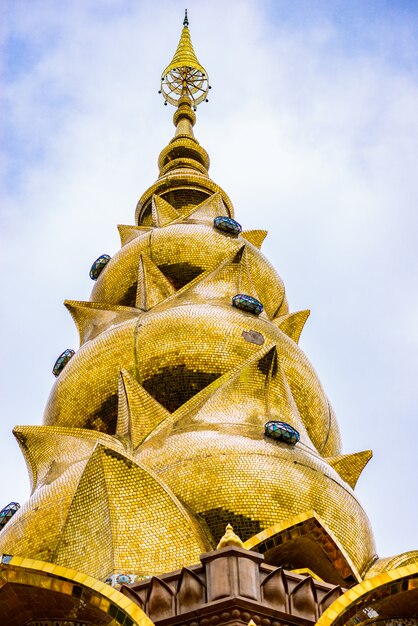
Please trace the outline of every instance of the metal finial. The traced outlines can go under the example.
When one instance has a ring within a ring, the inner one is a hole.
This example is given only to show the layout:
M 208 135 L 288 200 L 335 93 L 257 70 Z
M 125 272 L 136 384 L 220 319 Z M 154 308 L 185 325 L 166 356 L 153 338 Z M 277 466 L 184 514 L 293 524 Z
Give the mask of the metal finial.
M 177 49 L 171 62 L 165 69 L 161 78 L 161 88 L 162 94 L 165 100 L 174 106 L 178 106 L 180 98 L 188 97 L 193 107 L 204 101 L 207 97 L 208 91 L 208 78 L 207 73 L 203 66 L 199 63 L 194 51 L 188 26 L 187 8 L 185 12 L 184 24 Z
M 242 548 L 245 546 L 239 536 L 234 533 L 232 525 L 228 523 L 224 536 L 220 540 L 217 546 L 217 549 L 220 549 L 224 547 L 231 546 L 237 546 Z
M 187 12 L 187 9 L 185 9 L 185 15 L 183 23 L 183 26 L 188 26 L 189 24 Z

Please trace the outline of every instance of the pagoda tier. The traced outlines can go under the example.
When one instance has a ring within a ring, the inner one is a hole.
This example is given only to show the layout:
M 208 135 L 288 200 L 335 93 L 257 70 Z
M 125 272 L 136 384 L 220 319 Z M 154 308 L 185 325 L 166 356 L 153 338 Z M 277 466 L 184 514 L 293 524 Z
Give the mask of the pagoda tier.
M 194 136 L 195 108 L 206 97 L 210 81 L 194 52 L 186 19 L 176 55 L 163 74 L 161 91 L 167 102 L 175 105 L 175 135 L 159 156 L 159 179 L 139 198 L 134 225 L 120 225 L 121 249 L 111 258 L 104 254 L 93 264 L 90 275 L 95 281 L 90 301 L 65 301 L 81 336 L 79 351 L 65 350 L 53 368 L 57 378 L 46 407 L 43 426 L 17 426 L 14 432 L 26 459 L 33 489 L 29 501 L 14 513 L 0 534 L 0 552 L 24 559 L 22 564 L 12 560 L 9 570 L 34 560 L 65 567 L 69 581 L 77 572 L 116 585 L 197 565 L 201 554 L 214 550 L 230 522 L 240 539 L 239 550 L 264 555 L 266 572 L 277 572 L 277 580 L 288 580 L 283 602 L 292 606 L 292 588 L 299 586 L 301 597 L 312 597 L 311 618 L 319 616 L 347 588 L 393 568 L 418 565 L 417 552 L 378 560 L 369 521 L 353 490 L 371 454 L 370 450 L 343 455 L 336 417 L 312 365 L 297 343 L 310 311 L 289 311 L 283 281 L 260 250 L 266 231 L 241 229 L 227 194 L 208 177 L 209 157 Z M 300 571 L 321 581 L 305 583 Z M 148 584 L 135 587 L 138 598 Z M 285 576 L 278 567 L 294 572 Z

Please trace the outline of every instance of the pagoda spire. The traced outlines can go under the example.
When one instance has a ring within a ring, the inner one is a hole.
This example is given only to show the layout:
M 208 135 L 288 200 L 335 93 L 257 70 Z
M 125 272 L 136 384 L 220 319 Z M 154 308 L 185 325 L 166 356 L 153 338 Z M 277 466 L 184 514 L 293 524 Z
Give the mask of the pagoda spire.
M 195 110 L 200 103 L 206 100 L 210 88 L 208 75 L 205 68 L 198 60 L 191 40 L 188 15 L 186 9 L 180 37 L 176 50 L 170 63 L 164 70 L 161 77 L 161 85 L 159 93 L 163 96 L 165 105 L 170 104 L 175 107 L 173 118 L 175 129 L 174 136 L 159 154 L 158 162 L 159 174 L 157 181 L 141 196 L 136 208 L 135 218 L 138 225 L 147 226 L 155 226 L 152 222 L 152 197 L 157 196 L 169 203 L 179 214 L 179 218 L 189 215 L 195 208 L 212 197 L 217 204 L 220 194 L 228 216 L 233 217 L 233 206 L 227 195 L 209 176 L 210 159 L 208 154 L 195 137 L 193 130 L 196 120 Z

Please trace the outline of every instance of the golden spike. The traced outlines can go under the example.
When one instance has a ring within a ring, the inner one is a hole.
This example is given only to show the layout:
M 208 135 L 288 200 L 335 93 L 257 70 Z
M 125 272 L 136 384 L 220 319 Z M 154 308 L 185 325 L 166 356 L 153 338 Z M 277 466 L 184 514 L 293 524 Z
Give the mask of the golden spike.
M 118 225 L 118 229 L 121 241 L 121 246 L 125 245 L 131 241 L 137 238 L 147 234 L 152 231 L 152 227 L 148 227 L 129 225 Z
M 249 230 L 247 231 L 242 231 L 241 236 L 257 248 L 261 249 L 262 244 L 268 233 L 268 231 L 264 230 Z
M 112 520 L 110 508 L 107 499 L 107 487 L 102 464 L 102 446 L 97 446 L 90 458 L 79 481 L 66 516 L 65 522 L 59 536 L 51 561 L 59 565 L 88 572 L 103 578 L 110 572 L 114 572 L 114 563 L 112 550 L 108 548 L 113 544 Z M 93 482 L 96 488 L 90 487 Z M 78 537 L 78 541 L 74 541 L 74 537 Z
M 77 462 L 88 457 L 98 441 L 108 444 L 115 444 L 122 450 L 121 444 L 111 436 L 93 430 L 52 426 L 16 426 L 12 431 L 17 440 L 25 458 L 28 470 L 32 492 L 46 481 L 50 483 Z M 51 460 L 51 449 L 53 449 L 55 460 Z
M 93 339 L 106 330 L 111 328 L 143 313 L 134 307 L 128 307 L 120 305 L 113 305 L 87 301 L 81 301 L 65 300 L 64 304 L 69 311 L 78 329 L 80 340 L 80 346 L 86 342 Z
M 236 546 L 244 549 L 244 545 L 242 541 L 239 536 L 234 533 L 232 525 L 228 523 L 226 527 L 225 533 L 217 545 L 217 550 L 229 546 Z
M 195 427 L 196 424 L 221 424 L 225 427 L 240 428 L 240 433 L 248 432 L 253 436 L 255 431 L 262 437 L 264 424 L 273 418 L 291 424 L 299 431 L 303 443 L 313 447 L 302 421 L 278 361 L 276 347 L 269 344 L 262 347 L 258 352 L 236 367 L 214 381 L 181 406 L 154 430 L 145 441 L 145 445 L 149 442 L 153 445 L 154 438 L 164 430 L 166 434 L 178 424 L 182 428 Z
M 102 445 L 98 445 L 87 463 L 70 507 L 56 552 L 54 562 L 81 571 L 90 571 L 95 578 L 102 579 L 110 572 L 121 571 L 132 571 L 141 576 L 155 571 L 155 564 L 163 562 L 169 549 L 174 568 L 181 568 L 185 562 L 197 562 L 201 553 L 208 550 L 208 543 L 204 540 L 197 524 L 170 490 L 153 474 L 123 454 Z M 160 520 L 170 520 L 170 532 L 167 534 L 167 526 Z M 75 536 L 81 538 L 81 543 L 73 541 Z M 137 533 L 139 528 L 147 531 Z
M 165 308 L 174 304 L 182 304 L 188 302 L 195 304 L 200 303 L 205 303 L 209 301 L 223 301 L 228 304 L 232 304 L 232 297 L 240 293 L 248 295 L 260 300 L 252 280 L 250 272 L 247 252 L 245 244 L 237 251 L 236 251 L 214 269 L 201 274 L 178 291 L 170 298 L 163 302 L 161 306 Z M 267 315 L 263 312 L 259 317 L 268 319 Z
M 269 419 L 278 420 L 288 423 L 296 428 L 299 432 L 302 441 L 314 449 L 314 447 L 305 428 L 283 370 L 281 366 L 276 347 L 274 346 L 258 364 L 258 368 L 262 370 L 262 363 L 265 362 L 265 367 L 269 369 L 267 380 L 268 384 L 268 388 L 266 392 L 266 413 Z
M 123 438 L 127 438 L 132 449 L 135 451 L 145 438 L 157 425 L 168 417 L 170 413 L 141 386 L 126 370 L 122 369 L 120 373 L 118 387 L 118 413 L 116 435 Z
M 230 216 L 229 212 L 224 203 L 220 192 L 215 192 L 215 193 L 198 205 L 192 208 L 178 219 L 177 222 L 181 222 L 187 219 L 206 220 L 211 220 L 212 222 L 215 217 L 222 215 L 229 217 Z
M 154 263 L 147 254 L 143 253 L 140 255 L 136 299 L 136 307 L 145 311 L 147 311 L 159 303 L 175 293 L 175 289 L 164 275 Z
M 154 227 L 162 227 L 167 225 L 175 220 L 179 219 L 179 214 L 175 208 L 161 197 L 153 194 L 152 199 L 152 219 Z
M 306 322 L 306 321 L 310 314 L 310 310 L 303 310 L 292 313 L 288 313 L 272 320 L 276 326 L 296 343 L 298 343 L 302 331 Z
M 163 72 L 163 76 L 164 76 L 174 69 L 186 67 L 200 70 L 204 74 L 206 74 L 206 70 L 199 62 L 196 56 L 191 39 L 190 32 L 187 24 L 184 24 L 178 45 L 170 64 L 165 69 Z
M 340 475 L 343 480 L 349 484 L 352 489 L 354 489 L 361 474 L 364 468 L 372 457 L 374 453 L 370 450 L 366 450 L 359 452 L 345 455 L 341 455 L 326 458 L 325 461 Z

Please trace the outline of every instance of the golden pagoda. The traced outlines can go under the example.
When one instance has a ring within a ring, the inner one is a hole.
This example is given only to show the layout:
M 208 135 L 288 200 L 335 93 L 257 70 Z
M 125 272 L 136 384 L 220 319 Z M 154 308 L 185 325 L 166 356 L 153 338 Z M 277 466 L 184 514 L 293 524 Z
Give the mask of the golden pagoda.
M 165 585 L 174 590 L 174 573 L 169 583 L 157 582 L 177 570 L 189 572 L 188 602 L 201 571 L 196 569 L 202 554 L 207 580 L 220 557 L 251 562 L 263 580 L 278 571 L 289 598 L 280 610 L 292 620 L 284 623 L 355 624 L 399 618 L 414 619 L 418 614 L 418 551 L 379 560 L 369 521 L 353 490 L 372 453 L 368 450 L 342 455 L 337 419 L 314 369 L 297 343 L 310 311 L 290 312 L 281 278 L 260 250 L 267 231 L 241 229 L 228 196 L 209 176 L 209 156 L 193 135 L 196 106 L 208 98 L 209 77 L 194 53 L 186 11 L 179 46 L 161 78 L 161 94 L 174 107 L 175 134 L 158 158 L 159 176 L 137 203 L 134 225 L 120 225 L 121 249 L 112 257 L 101 255 L 89 273 L 95 281 L 89 301 L 65 301 L 80 334 L 80 350 L 63 352 L 53 369 L 57 377 L 46 407 L 42 426 L 18 426 L 13 430 L 28 465 L 32 490 L 30 498 L 11 518 L 0 533 L 0 624 L 36 624 L 150 624 L 176 617 L 178 609 L 159 615 Z M 315 599 L 316 605 L 292 598 L 296 587 Z M 265 590 L 259 598 L 262 610 L 281 611 L 268 603 Z M 243 612 L 237 623 L 250 623 Z M 249 617 L 259 623 L 256 612 Z M 159 588 L 156 602 L 150 600 Z

